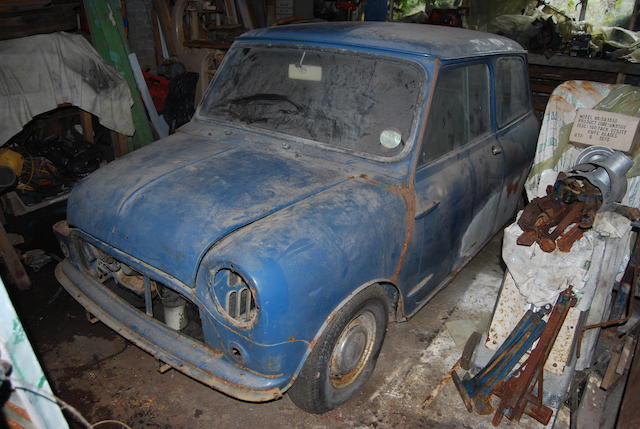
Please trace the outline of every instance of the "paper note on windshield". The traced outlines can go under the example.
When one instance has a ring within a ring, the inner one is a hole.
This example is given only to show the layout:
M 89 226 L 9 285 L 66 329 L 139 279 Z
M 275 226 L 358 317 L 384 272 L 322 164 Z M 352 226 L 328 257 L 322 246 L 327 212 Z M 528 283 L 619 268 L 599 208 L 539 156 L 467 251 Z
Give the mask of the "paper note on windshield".
M 322 77 L 322 67 L 318 66 L 301 65 L 293 64 L 289 64 L 288 75 L 290 79 L 304 80 L 313 81 L 321 81 Z

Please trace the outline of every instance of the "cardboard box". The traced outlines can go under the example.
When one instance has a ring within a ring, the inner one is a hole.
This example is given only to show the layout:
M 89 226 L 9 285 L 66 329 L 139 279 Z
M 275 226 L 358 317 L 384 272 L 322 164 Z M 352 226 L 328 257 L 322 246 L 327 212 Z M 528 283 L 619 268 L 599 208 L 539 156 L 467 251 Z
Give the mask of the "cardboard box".
M 640 117 L 633 116 L 592 109 L 579 109 L 572 127 L 569 141 L 577 146 L 605 146 L 628 154 L 634 152 L 638 145 L 640 138 L 638 130 L 640 122 Z

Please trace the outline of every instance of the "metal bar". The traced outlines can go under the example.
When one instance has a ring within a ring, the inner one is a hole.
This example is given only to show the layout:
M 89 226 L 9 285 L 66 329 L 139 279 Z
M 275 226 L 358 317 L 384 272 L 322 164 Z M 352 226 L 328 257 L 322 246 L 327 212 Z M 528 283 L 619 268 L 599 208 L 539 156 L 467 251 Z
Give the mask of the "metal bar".
M 146 276 L 145 275 L 143 279 L 144 287 L 145 309 L 146 314 L 153 317 L 152 299 L 151 290 L 150 279 Z

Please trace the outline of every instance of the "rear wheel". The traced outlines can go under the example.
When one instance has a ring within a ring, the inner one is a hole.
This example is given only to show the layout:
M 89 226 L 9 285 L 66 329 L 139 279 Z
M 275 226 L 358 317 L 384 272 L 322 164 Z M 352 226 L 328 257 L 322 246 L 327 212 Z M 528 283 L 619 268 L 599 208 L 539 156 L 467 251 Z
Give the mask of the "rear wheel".
M 296 405 L 307 412 L 319 414 L 326 412 L 346 402 L 365 384 L 373 370 L 385 335 L 388 317 L 387 295 L 381 287 L 376 285 L 368 288 L 358 294 L 341 309 L 330 322 L 306 361 L 295 383 L 289 391 L 289 396 Z

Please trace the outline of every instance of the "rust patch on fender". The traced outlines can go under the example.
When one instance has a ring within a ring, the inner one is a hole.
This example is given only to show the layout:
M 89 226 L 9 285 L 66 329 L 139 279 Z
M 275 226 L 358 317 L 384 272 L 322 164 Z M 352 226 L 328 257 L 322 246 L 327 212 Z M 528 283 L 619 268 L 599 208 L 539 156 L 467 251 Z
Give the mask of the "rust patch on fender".
M 380 184 L 376 181 L 370 178 L 369 177 L 369 176 L 365 174 L 361 174 L 357 177 L 360 179 L 369 184 L 376 185 Z

